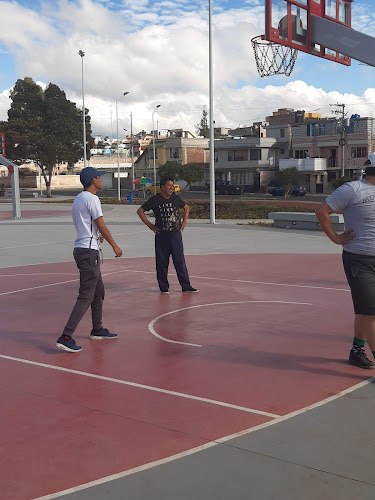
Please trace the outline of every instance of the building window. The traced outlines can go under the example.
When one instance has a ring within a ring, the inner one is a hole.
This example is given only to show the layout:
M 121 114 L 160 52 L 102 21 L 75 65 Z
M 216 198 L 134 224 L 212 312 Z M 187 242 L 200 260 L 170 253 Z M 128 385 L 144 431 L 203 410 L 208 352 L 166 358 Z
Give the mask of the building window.
M 218 151 L 214 151 L 214 162 L 218 162 Z
M 261 158 L 261 150 L 259 149 L 250 149 L 250 160 L 260 160 Z
M 367 147 L 352 147 L 351 150 L 351 158 L 367 158 Z
M 248 159 L 248 150 L 246 149 L 234 149 L 232 150 L 228 150 L 228 161 L 247 161 Z
M 280 129 L 280 137 L 283 138 L 285 137 L 285 129 L 281 128 L 283 129 Z
M 180 159 L 180 148 L 169 148 L 169 155 L 170 159 Z
M 309 157 L 308 150 L 295 150 L 294 153 L 294 158 L 297 159 L 302 159 L 307 158 Z
M 281 156 L 282 155 L 285 155 L 285 149 L 282 148 L 280 151 Z
M 154 159 L 153 152 L 153 148 L 152 148 L 150 149 L 149 150 L 149 157 L 152 161 Z M 159 150 L 155 149 L 155 159 L 158 159 L 158 151 Z
M 333 125 L 333 135 L 336 135 L 340 133 L 341 131 L 340 126 L 338 122 L 334 122 Z

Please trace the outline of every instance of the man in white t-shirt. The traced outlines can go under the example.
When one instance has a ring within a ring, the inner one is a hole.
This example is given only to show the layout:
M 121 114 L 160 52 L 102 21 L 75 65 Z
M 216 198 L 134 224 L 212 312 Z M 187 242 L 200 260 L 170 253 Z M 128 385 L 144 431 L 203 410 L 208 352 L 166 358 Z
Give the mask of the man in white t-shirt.
M 85 189 L 75 199 L 73 203 L 72 214 L 77 233 L 77 237 L 75 241 L 73 255 L 80 272 L 80 285 L 78 298 L 62 334 L 56 342 L 57 347 L 70 352 L 78 352 L 82 350 L 81 346 L 77 346 L 72 336 L 87 309 L 91 306 L 93 328 L 89 339 L 117 339 L 117 334 L 112 333 L 102 325 L 102 309 L 105 292 L 100 269 L 99 243 L 104 239 L 111 245 L 117 257 L 121 257 L 122 252 L 113 239 L 109 230 L 104 222 L 100 201 L 96 193 L 102 189 L 102 176 L 106 172 L 101 172 L 91 167 L 86 167 L 81 172 L 80 179 Z
M 374 362 L 368 359 L 364 349 L 366 339 L 375 358 L 375 153 L 371 153 L 370 158 L 366 162 L 366 178 L 344 184 L 334 191 L 317 209 L 316 213 L 321 227 L 328 237 L 335 243 L 344 247 L 342 256 L 344 269 L 351 292 L 355 315 L 354 328 L 354 338 L 349 357 L 349 363 L 365 369 L 371 369 L 375 368 Z M 342 210 L 345 226 L 345 233 L 337 234 L 331 223 L 330 214 Z

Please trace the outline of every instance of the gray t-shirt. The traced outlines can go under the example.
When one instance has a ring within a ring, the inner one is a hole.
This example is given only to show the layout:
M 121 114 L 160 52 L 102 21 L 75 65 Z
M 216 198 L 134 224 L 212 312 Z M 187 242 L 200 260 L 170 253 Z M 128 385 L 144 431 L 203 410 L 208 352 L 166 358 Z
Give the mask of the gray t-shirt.
M 375 186 L 364 179 L 343 184 L 330 195 L 325 200 L 332 210 L 337 211 L 342 210 L 345 226 L 345 230 L 353 229 L 356 238 L 349 243 L 343 246 L 346 251 L 358 254 L 375 256 Z

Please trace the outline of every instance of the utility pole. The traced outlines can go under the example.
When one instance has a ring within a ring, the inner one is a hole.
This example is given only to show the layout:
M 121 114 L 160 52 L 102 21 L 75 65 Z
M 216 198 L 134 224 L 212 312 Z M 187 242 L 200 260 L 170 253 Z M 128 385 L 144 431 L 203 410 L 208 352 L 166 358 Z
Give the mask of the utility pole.
M 347 114 L 345 111 L 346 104 L 342 103 L 337 103 L 335 104 L 330 104 L 330 106 L 336 106 L 336 109 L 331 111 L 331 112 L 337 116 L 338 116 L 340 122 L 340 126 L 341 138 L 340 137 L 339 143 L 342 148 L 342 154 L 341 173 L 341 177 L 344 177 L 345 173 L 345 145 L 346 141 L 345 134 L 345 128 L 344 121 Z
M 133 193 L 134 191 L 134 182 L 135 178 L 134 173 L 134 159 L 133 140 L 133 136 L 132 117 L 132 112 L 130 113 L 131 137 L 131 160 L 132 176 L 132 180 L 131 189 Z

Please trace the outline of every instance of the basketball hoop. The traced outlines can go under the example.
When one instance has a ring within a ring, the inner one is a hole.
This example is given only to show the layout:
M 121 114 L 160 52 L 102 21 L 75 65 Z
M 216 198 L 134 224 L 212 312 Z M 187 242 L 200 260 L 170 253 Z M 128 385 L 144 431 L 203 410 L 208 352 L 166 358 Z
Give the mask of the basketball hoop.
M 293 70 L 298 54 L 298 50 L 293 48 L 275 43 L 264 39 L 262 34 L 251 39 L 251 41 L 254 52 L 257 69 L 260 76 L 264 77 L 282 74 L 289 76 Z

